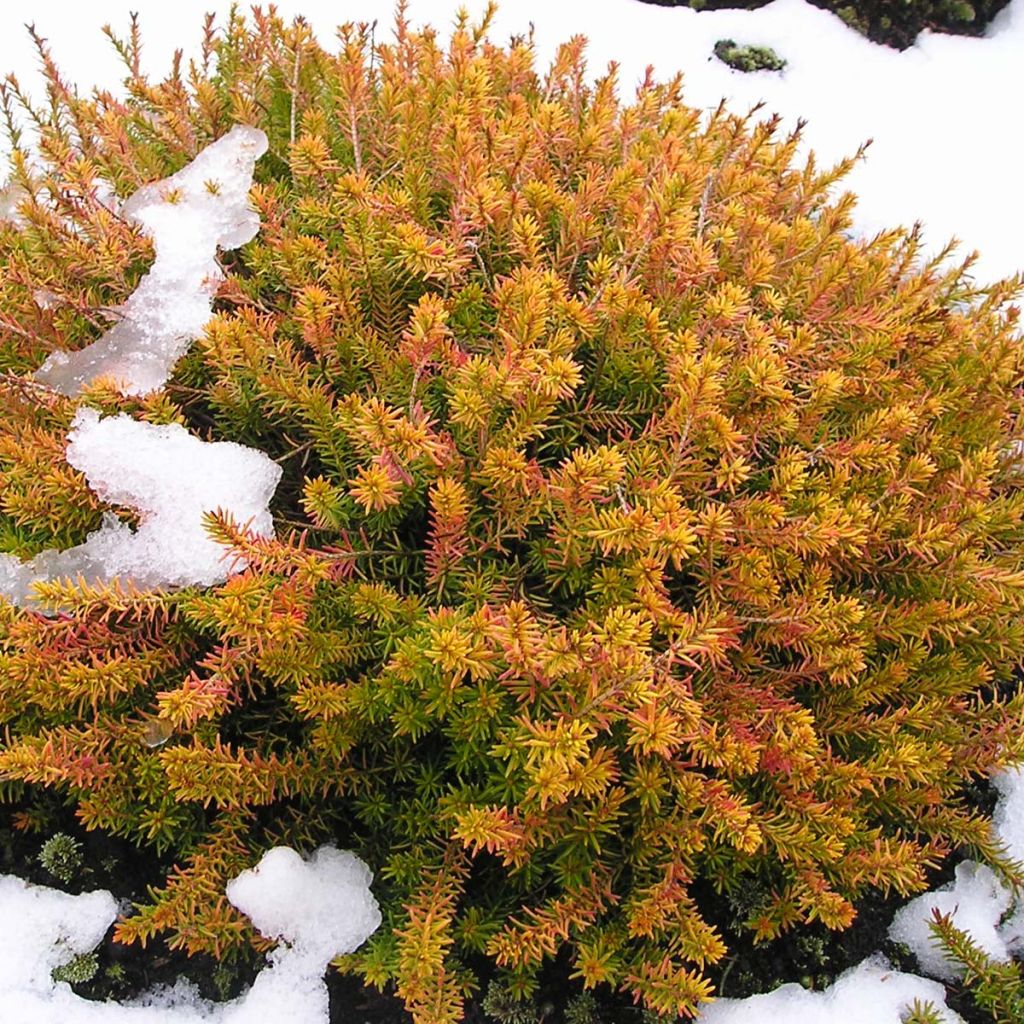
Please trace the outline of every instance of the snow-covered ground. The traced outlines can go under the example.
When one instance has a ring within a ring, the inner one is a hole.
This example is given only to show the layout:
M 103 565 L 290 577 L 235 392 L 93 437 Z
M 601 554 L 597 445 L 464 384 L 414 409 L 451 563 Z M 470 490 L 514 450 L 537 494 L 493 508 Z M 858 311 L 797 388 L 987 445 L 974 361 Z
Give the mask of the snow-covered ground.
M 927 36 L 903 55 L 869 44 L 832 17 L 797 0 L 779 0 L 761 11 L 704 13 L 642 6 L 627 0 L 517 0 L 500 13 L 493 33 L 500 38 L 533 24 L 541 60 L 573 33 L 588 34 L 595 71 L 615 58 L 628 88 L 651 62 L 662 75 L 684 70 L 691 103 L 714 107 L 724 95 L 741 108 L 765 99 L 767 110 L 809 119 L 805 141 L 827 162 L 850 153 L 869 136 L 877 140 L 868 160 L 858 167 L 849 184 L 861 195 L 859 228 L 865 232 L 920 219 L 936 247 L 954 234 L 983 251 L 977 274 L 982 279 L 1008 275 L 1024 267 L 1024 207 L 1016 190 L 1021 142 L 1013 110 L 1024 84 L 1024 0 L 1015 0 L 984 40 Z M 181 989 L 133 1007 L 87 1003 L 50 977 L 51 968 L 98 943 L 117 909 L 108 893 L 74 897 L 0 877 L 0 948 L 0 1021 L 85 1023 L 302 1020 L 311 1024 L 328 1020 L 322 969 L 332 955 L 354 947 L 380 923 L 366 870 L 353 856 L 324 849 L 308 861 L 280 849 L 228 887 L 228 896 L 265 935 L 283 939 L 249 994 L 223 1008 L 203 1004 Z M 788 1024 L 897 1024 L 913 1000 L 944 1005 L 942 986 L 932 981 L 892 971 L 881 958 L 871 958 L 821 994 L 790 986 L 750 1000 L 722 1000 L 704 1013 L 703 1024 L 749 1024 L 785 1018 Z M 995 956 L 1004 959 L 1024 947 L 1024 905 L 1007 914 L 1013 899 L 986 867 L 964 865 L 950 890 L 918 899 L 900 912 L 892 933 L 918 953 L 923 970 L 946 978 L 954 968 L 931 953 L 927 923 L 933 905 L 949 911 Z M 69 441 L 69 457 L 94 468 L 99 486 L 154 518 L 173 512 L 138 491 L 167 486 L 160 474 L 141 480 L 123 456 L 134 445 L 170 445 L 185 459 L 203 458 L 184 431 L 92 415 L 77 421 Z M 95 27 L 105 19 L 123 28 L 128 18 L 121 1 L 84 4 L 36 3 L 32 14 L 68 78 L 82 85 L 117 86 L 118 64 Z M 173 5 L 142 5 L 142 20 L 151 74 L 166 67 L 172 47 L 196 42 L 201 12 L 213 5 L 206 0 L 179 0 Z M 723 37 L 772 46 L 790 62 L 784 72 L 742 76 L 709 57 L 714 41 Z M 361 0 L 350 4 L 280 2 L 282 14 L 304 13 L 325 40 L 340 18 L 391 21 L 393 0 Z M 995 829 L 1013 856 L 1024 861 L 1024 772 L 1005 773 Z M 183 240 L 175 233 L 161 243 L 159 215 L 152 224 L 159 254 L 153 271 L 200 320 L 210 304 L 191 263 L 175 278 L 159 261 Z M 25 8 L 0 8 L 0 66 L 12 67 L 29 86 L 33 61 L 26 36 L 15 28 Z M 228 189 L 226 228 L 212 234 L 199 254 L 205 267 L 216 247 L 239 244 L 256 226 Z M 130 325 L 98 342 L 99 369 L 130 365 L 135 336 Z M 454 5 L 446 0 L 411 0 L 412 18 L 448 26 Z M 174 354 L 195 335 L 195 324 L 182 334 L 159 322 L 155 332 Z M 258 495 L 243 497 L 260 516 L 276 478 L 271 468 Z M 74 365 L 66 381 L 71 391 L 97 368 Z M 157 192 L 144 190 L 135 212 L 160 208 Z M 162 368 L 156 374 L 128 391 L 160 387 Z M 146 524 L 135 534 L 117 525 L 118 537 L 137 544 Z M 243 182 L 252 165 L 247 156 L 236 169 Z M 171 531 L 195 529 L 191 522 L 170 522 Z M 466 0 L 470 11 L 482 10 L 484 0 Z M 945 1009 L 946 1022 L 960 1019 Z

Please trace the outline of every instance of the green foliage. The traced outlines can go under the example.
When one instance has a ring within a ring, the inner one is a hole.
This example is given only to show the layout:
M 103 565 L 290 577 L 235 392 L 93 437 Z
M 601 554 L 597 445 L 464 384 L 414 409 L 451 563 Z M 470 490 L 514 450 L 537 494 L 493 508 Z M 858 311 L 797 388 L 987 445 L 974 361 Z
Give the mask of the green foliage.
M 602 1024 L 598 1004 L 592 992 L 585 991 L 575 995 L 567 1002 L 564 1015 L 564 1024 Z
M 276 842 L 306 848 L 328 840 L 357 850 L 373 868 L 386 925 L 338 967 L 395 989 L 419 1024 L 458 1021 L 483 956 L 518 1000 L 535 999 L 540 971 L 557 958 L 586 989 L 607 984 L 664 1016 L 693 1012 L 713 991 L 709 973 L 727 950 L 698 894 L 716 889 L 760 940 L 813 920 L 841 930 L 867 891 L 915 893 L 952 848 L 963 847 L 1011 874 L 964 789 L 1024 751 L 1024 698 L 1012 678 L 1024 650 L 1024 497 L 1018 448 L 1024 368 L 1016 327 L 1017 280 L 976 288 L 964 266 L 925 260 L 915 231 L 850 239 L 851 197 L 834 188 L 851 164 L 793 166 L 799 140 L 769 121 L 685 107 L 678 82 L 645 84 L 627 104 L 610 76 L 587 85 L 581 39 L 565 45 L 548 71 L 536 72 L 528 39 L 499 48 L 463 19 L 446 48 L 400 21 L 386 43 L 367 26 L 343 27 L 337 54 L 321 49 L 305 25 L 258 12 L 207 32 L 202 59 L 155 85 L 139 74 L 137 32 L 118 44 L 128 66 L 127 99 L 71 93 L 48 61 L 52 102 L 36 113 L 39 159 L 15 148 L 18 223 L 0 224 L 0 537 L 17 554 L 80 540 L 102 509 L 61 455 L 76 404 L 29 381 L 48 351 L 87 344 L 101 309 L 129 295 L 151 256 L 147 243 L 95 196 L 103 180 L 123 195 L 176 169 L 237 121 L 260 125 L 271 141 L 251 197 L 264 225 L 256 241 L 229 256 L 214 318 L 163 394 L 129 401 L 99 383 L 81 401 L 267 450 L 284 466 L 273 541 L 211 512 L 208 528 L 249 565 L 221 587 L 151 595 L 58 582 L 38 591 L 60 615 L 0 607 L 0 776 L 69 800 L 82 823 L 175 858 L 177 867 L 117 926 L 118 939 L 227 956 L 258 939 L 223 894 L 225 882 Z
M 714 55 L 731 68 L 744 72 L 763 70 L 777 71 L 783 69 L 787 62 L 776 54 L 774 50 L 768 47 L 753 45 L 740 46 L 730 39 L 723 39 L 716 42 L 714 48 Z
M 1017 1024 L 1024 1019 L 1024 977 L 1020 965 L 1013 962 L 1002 962 L 992 959 L 977 944 L 968 933 L 954 925 L 950 916 L 935 909 L 933 913 L 934 919 L 930 924 L 934 938 L 948 956 L 963 967 L 964 973 L 963 982 L 979 1009 L 988 1013 L 996 1024 Z
M 74 880 L 82 868 L 83 860 L 81 844 L 74 837 L 62 832 L 57 832 L 43 844 L 38 855 L 38 859 L 43 868 L 53 876 L 66 884 Z

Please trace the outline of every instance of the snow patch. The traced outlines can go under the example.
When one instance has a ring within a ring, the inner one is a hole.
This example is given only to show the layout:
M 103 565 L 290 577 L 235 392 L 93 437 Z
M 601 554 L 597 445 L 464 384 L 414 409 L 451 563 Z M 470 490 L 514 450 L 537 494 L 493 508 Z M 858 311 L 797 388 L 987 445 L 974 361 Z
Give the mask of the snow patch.
M 946 1007 L 944 987 L 939 983 L 893 970 L 882 956 L 875 956 L 842 974 L 833 985 L 821 992 L 809 991 L 796 984 L 786 984 L 769 993 L 741 999 L 722 999 L 710 1005 L 698 1015 L 697 1024 L 764 1024 L 769 1021 L 783 1021 L 787 1024 L 889 1024 L 902 1024 L 908 1011 L 915 1001 L 933 1004 L 944 1024 L 961 1024 L 963 1018 Z
M 182 983 L 147 994 L 131 1004 L 89 1002 L 75 995 L 67 984 L 52 981 L 52 969 L 96 947 L 117 915 L 115 898 L 103 891 L 76 896 L 28 884 L 11 876 L 0 876 L 0 918 L 5 922 L 0 960 L 0 1001 L 4 1020 L 26 1024 L 186 1024 L 266 1024 L 270 1021 L 302 1020 L 303 1024 L 328 1024 L 328 993 L 322 977 L 332 957 L 355 950 L 381 923 L 381 914 L 369 887 L 373 874 L 355 855 L 323 846 L 306 861 L 289 848 L 276 848 L 265 854 L 259 865 L 228 884 L 228 897 L 267 938 L 284 938 L 249 991 L 231 1003 L 215 1004 L 200 999 L 192 986 Z
M 66 395 L 74 395 L 99 378 L 110 379 L 125 395 L 142 395 L 162 388 L 177 362 L 203 330 L 211 315 L 213 298 L 224 275 L 216 260 L 217 250 L 238 248 L 257 234 L 260 219 L 247 203 L 256 160 L 267 150 L 267 137 L 258 129 L 237 125 L 225 136 L 203 149 L 188 166 L 166 179 L 140 188 L 122 207 L 122 215 L 140 225 L 145 234 L 153 239 L 156 253 L 152 267 L 128 300 L 115 310 L 120 319 L 100 339 L 80 351 L 51 353 L 34 378 Z
M 24 219 L 17 208 L 25 196 L 24 190 L 16 183 L 11 182 L 0 187 L 0 223 L 8 223 L 20 227 L 24 225 Z
M 135 421 L 125 414 L 101 419 L 95 410 L 80 409 L 68 435 L 67 462 L 84 473 L 91 489 L 108 504 L 131 508 L 141 515 L 136 531 L 108 512 L 100 529 L 91 533 L 83 544 L 63 551 L 47 550 L 24 564 L 8 554 L 0 557 L 0 592 L 17 605 L 33 604 L 31 585 L 39 580 L 80 579 L 91 585 L 118 581 L 143 589 L 214 584 L 225 580 L 232 569 L 225 548 L 206 533 L 203 516 L 219 509 L 260 536 L 272 536 L 273 525 L 268 506 L 281 475 L 281 468 L 264 453 L 230 442 L 202 442 L 177 424 L 157 425 Z
M 225 890 L 229 901 L 249 917 L 262 935 L 285 940 L 292 952 L 318 963 L 332 958 L 338 950 L 354 948 L 379 925 L 381 918 L 375 902 L 369 897 L 356 906 L 351 899 L 339 907 L 337 890 L 355 891 L 362 887 L 368 892 L 372 875 L 368 867 L 354 854 L 323 846 L 306 862 L 292 849 L 281 847 L 267 852 L 258 865 L 230 882 Z M 305 914 L 296 917 L 295 906 L 306 907 Z
M 95 948 L 101 941 L 117 913 L 117 904 L 110 892 L 100 891 L 75 896 L 59 891 L 35 886 L 13 876 L 0 876 L 0 917 L 3 921 L 3 946 L 0 958 L 0 1005 L 8 1007 L 11 994 L 20 991 L 44 997 L 56 987 L 50 976 L 53 969 Z

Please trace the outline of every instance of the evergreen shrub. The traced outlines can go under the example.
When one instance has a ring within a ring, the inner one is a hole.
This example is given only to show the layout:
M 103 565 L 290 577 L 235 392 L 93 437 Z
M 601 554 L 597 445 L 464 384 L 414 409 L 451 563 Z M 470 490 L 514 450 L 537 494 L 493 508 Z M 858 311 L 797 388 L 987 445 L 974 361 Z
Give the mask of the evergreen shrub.
M 7 808 L 20 828 L 38 826 L 37 800 L 56 790 L 86 828 L 125 837 L 175 867 L 118 927 L 118 939 L 223 956 L 258 938 L 223 897 L 224 883 L 276 842 L 308 848 L 328 839 L 358 851 L 373 867 L 386 925 L 339 967 L 396 990 L 420 1024 L 456 1021 L 484 976 L 529 999 L 541 969 L 557 958 L 584 987 L 612 986 L 662 1014 L 694 1012 L 726 947 L 707 904 L 715 892 L 746 907 L 745 927 L 765 941 L 806 921 L 845 929 L 869 889 L 913 894 L 954 847 L 1012 872 L 964 788 L 1024 751 L 1024 698 L 1012 678 L 1024 648 L 1024 505 L 1019 464 L 1022 358 L 1011 299 L 1020 282 L 975 288 L 964 267 L 924 260 L 916 231 L 851 237 L 852 196 L 834 188 L 853 161 L 828 169 L 796 161 L 798 134 L 780 134 L 776 120 L 686 107 L 678 78 L 620 99 L 614 73 L 588 83 L 582 38 L 563 45 L 549 70 L 535 71 L 529 38 L 498 47 L 462 17 L 448 45 L 400 20 L 392 37 L 365 25 L 342 28 L 337 53 L 321 48 L 305 25 L 260 12 L 208 30 L 200 59 L 157 83 L 140 74 L 138 31 L 116 42 L 128 66 L 127 97 L 76 95 L 42 49 L 50 85 L 32 161 L 12 119 L 31 107 L 11 80 L 2 91 L 14 132 L 13 221 L 0 225 L 0 539 L 18 556 L 82 541 L 102 507 L 63 458 L 64 435 L 79 403 L 261 448 L 282 463 L 274 540 L 257 540 L 223 514 L 208 523 L 250 566 L 219 587 L 159 593 L 58 582 L 38 587 L 50 611 L 0 609 L 0 769 Z M 263 222 L 256 241 L 222 258 L 228 274 L 208 329 L 160 394 L 127 400 L 101 382 L 73 401 L 30 380 L 48 352 L 88 344 L 146 270 L 152 249 L 107 200 L 171 173 L 237 122 L 261 126 L 271 140 L 251 196 Z

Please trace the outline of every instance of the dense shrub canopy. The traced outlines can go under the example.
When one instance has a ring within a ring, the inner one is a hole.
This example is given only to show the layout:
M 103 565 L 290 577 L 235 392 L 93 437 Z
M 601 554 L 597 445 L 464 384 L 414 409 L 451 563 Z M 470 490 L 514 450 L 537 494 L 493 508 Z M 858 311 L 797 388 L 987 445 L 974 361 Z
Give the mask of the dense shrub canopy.
M 285 468 L 275 507 L 277 540 L 257 540 L 221 515 L 210 525 L 250 566 L 218 588 L 149 594 L 60 583 L 39 588 L 60 614 L 0 611 L 0 767 L 24 828 L 33 826 L 33 793 L 57 789 L 84 823 L 174 856 L 180 866 L 118 930 L 125 942 L 166 932 L 175 946 L 221 954 L 252 935 L 223 897 L 223 882 L 275 841 L 308 846 L 329 838 L 357 850 L 374 868 L 386 926 L 345 966 L 380 984 L 392 978 L 419 1022 L 455 1021 L 484 956 L 525 992 L 543 963 L 564 952 L 583 985 L 611 984 L 661 1012 L 689 1012 L 711 992 L 704 970 L 726 952 L 697 895 L 704 888 L 744 897 L 746 926 L 765 939 L 806 920 L 845 928 L 866 890 L 919 891 L 928 869 L 958 845 L 1000 861 L 963 788 L 1024 748 L 1024 699 L 1010 681 L 1024 646 L 1024 509 L 1015 454 L 1022 366 L 1008 284 L 976 291 L 962 270 L 922 263 L 915 233 L 850 238 L 851 197 L 832 190 L 844 170 L 793 165 L 798 136 L 779 136 L 776 121 L 686 108 L 678 83 L 645 82 L 629 103 L 619 99 L 614 74 L 587 84 L 581 39 L 566 44 L 548 72 L 535 72 L 529 39 L 495 47 L 480 28 L 461 23 L 447 48 L 402 24 L 386 42 L 359 25 L 343 28 L 337 55 L 320 48 L 304 26 L 261 16 L 209 33 L 202 62 L 153 85 L 138 74 L 137 38 L 123 42 L 130 96 L 77 98 L 50 67 L 51 103 L 38 114 L 39 161 L 15 154 L 19 223 L 0 226 L 0 538 L 17 555 L 81 541 L 101 507 L 63 457 L 64 434 L 80 402 L 266 450 Z M 101 181 L 123 196 L 171 172 L 237 122 L 259 125 L 271 139 L 252 197 L 263 223 L 257 240 L 227 256 L 217 315 L 162 393 L 131 400 L 98 383 L 77 403 L 29 381 L 49 350 L 82 347 L 104 328 L 102 309 L 127 297 L 151 258 L 147 243 L 102 200 Z

